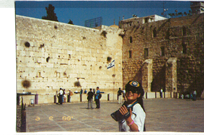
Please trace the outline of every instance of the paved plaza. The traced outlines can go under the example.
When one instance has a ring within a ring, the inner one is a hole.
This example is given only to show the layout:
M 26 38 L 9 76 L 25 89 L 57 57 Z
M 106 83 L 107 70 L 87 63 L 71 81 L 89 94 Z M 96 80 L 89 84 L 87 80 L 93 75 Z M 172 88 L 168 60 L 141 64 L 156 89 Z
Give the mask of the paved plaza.
M 116 102 L 107 102 L 101 102 L 101 109 L 95 109 L 95 104 L 93 104 L 94 109 L 87 109 L 87 103 L 64 103 L 63 105 L 51 104 L 42 104 L 31 107 L 26 107 L 26 132 L 54 132 L 52 131 L 61 132 L 118 132 L 118 123 L 113 120 L 110 115 L 113 112 L 118 109 L 121 105 Z M 146 111 L 146 120 L 145 124 L 147 132 L 198 132 L 204 132 L 204 100 L 199 100 L 195 101 L 184 99 L 144 99 L 144 104 Z

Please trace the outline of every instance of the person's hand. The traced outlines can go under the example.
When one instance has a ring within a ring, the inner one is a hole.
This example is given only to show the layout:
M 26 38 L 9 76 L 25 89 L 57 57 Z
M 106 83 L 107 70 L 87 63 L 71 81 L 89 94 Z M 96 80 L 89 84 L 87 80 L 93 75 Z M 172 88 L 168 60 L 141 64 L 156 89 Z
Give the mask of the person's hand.
M 126 119 L 127 119 L 131 118 L 132 112 L 131 107 L 129 112 L 125 105 L 122 106 L 122 108 L 121 106 L 119 110 L 120 112 L 125 118 Z

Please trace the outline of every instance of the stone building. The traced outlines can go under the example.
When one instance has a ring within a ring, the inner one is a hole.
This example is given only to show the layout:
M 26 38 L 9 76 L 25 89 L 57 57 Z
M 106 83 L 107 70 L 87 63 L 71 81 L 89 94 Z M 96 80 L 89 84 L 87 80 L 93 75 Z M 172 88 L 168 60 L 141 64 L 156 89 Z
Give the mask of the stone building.
M 94 29 L 57 22 L 16 15 L 16 36 L 17 88 L 17 93 L 27 92 L 38 93 L 38 103 L 53 103 L 57 91 L 61 88 L 66 89 L 65 93 L 70 89 L 72 92 L 99 87 L 104 93 L 101 100 L 116 100 L 116 94 L 119 87 L 124 88 L 125 84 L 130 80 L 136 80 L 141 82 L 146 93 L 156 92 L 162 89 L 167 92 L 176 93 L 192 92 L 195 89 L 200 96 L 204 88 L 204 22 L 204 14 L 195 14 L 195 15 L 169 19 L 155 15 L 148 16 L 139 18 L 135 17 L 129 19 L 123 20 L 119 22 L 119 28 L 115 24 L 109 27 L 103 25 Z M 79 101 L 81 95 L 75 94 L 71 97 L 71 101 Z M 115 59 L 115 67 L 107 69 L 108 64 Z M 27 96 L 24 101 L 28 103 L 31 97 Z M 83 101 L 87 101 L 85 93 L 82 97 Z
M 192 1 L 190 6 L 192 11 L 192 14 L 197 14 L 204 13 L 204 2 L 200 1 L 195 1 L 197 2 Z
M 76 91 L 80 91 L 81 89 L 89 91 L 89 88 L 96 88 L 98 85 L 103 93 L 102 99 L 107 100 L 107 94 L 112 101 L 119 87 L 122 87 L 122 37 L 119 35 L 122 30 L 114 27 L 101 26 L 97 29 L 88 28 L 74 25 L 51 21 L 21 16 L 17 15 L 16 18 L 16 43 L 17 87 L 17 93 L 30 92 L 34 94 L 38 93 L 38 103 L 54 103 L 54 96 L 59 89 L 64 88 L 66 93 L 70 89 L 73 93 Z M 75 94 L 71 97 L 71 101 L 79 101 L 79 94 Z M 115 60 L 115 65 L 112 69 L 107 69 L 108 64 L 113 60 Z M 32 96 L 24 96 L 24 100 L 28 103 Z M 83 94 L 83 101 L 87 100 L 86 94 Z
M 122 60 L 123 66 L 123 86 L 131 79 L 137 80 L 142 83 L 143 87 L 146 92 L 157 91 L 161 89 L 165 91 L 174 92 L 192 92 L 194 89 L 198 91 L 198 95 L 200 95 L 204 88 L 204 53 L 203 55 L 204 47 L 204 14 L 194 14 L 196 15 L 168 19 L 160 17 L 156 15 L 145 17 L 139 18 L 135 17 L 125 20 L 119 21 L 119 26 L 124 30 L 123 39 L 123 46 L 122 50 L 123 54 Z

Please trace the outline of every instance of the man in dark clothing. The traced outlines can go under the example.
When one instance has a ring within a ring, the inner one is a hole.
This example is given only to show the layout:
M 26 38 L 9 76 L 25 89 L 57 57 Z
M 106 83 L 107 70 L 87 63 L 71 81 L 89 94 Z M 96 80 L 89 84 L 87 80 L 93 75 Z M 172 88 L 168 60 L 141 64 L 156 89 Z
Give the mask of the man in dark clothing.
M 64 89 L 60 88 L 59 95 L 59 105 L 60 103 L 62 106 L 63 101 L 62 103 L 63 94 L 63 90 Z
M 117 94 L 118 96 L 118 102 L 119 104 L 122 103 L 122 94 L 123 92 L 120 87 Z
M 96 96 L 95 94 L 96 107 L 98 110 L 100 107 L 100 100 L 101 96 L 100 98 L 100 92 L 99 87 L 97 87 Z
M 88 98 L 88 110 L 90 106 L 92 110 L 93 109 L 92 105 L 93 99 L 94 92 L 93 94 L 92 89 L 91 87 L 90 90 L 87 95 L 88 95 L 87 100 Z

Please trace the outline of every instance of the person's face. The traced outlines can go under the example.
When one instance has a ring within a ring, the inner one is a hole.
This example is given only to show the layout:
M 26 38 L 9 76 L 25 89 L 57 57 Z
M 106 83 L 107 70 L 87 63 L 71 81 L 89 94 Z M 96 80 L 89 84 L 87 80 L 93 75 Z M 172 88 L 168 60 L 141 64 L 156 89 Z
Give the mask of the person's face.
M 136 93 L 138 92 L 134 93 L 131 91 L 127 91 L 126 93 L 126 97 L 128 101 L 133 101 L 138 100 L 136 99 L 140 97 L 140 94 Z

